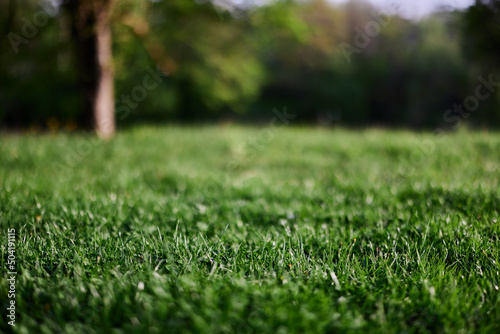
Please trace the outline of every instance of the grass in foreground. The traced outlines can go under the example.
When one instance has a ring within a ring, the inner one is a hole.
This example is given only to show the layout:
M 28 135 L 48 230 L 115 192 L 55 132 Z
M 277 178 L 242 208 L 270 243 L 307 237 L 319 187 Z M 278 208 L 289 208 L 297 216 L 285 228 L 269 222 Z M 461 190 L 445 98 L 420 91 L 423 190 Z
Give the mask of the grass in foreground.
M 197 128 L 141 128 L 118 134 L 112 141 L 100 142 L 81 136 L 22 137 L 3 135 L 0 148 L 0 223 L 2 227 L 0 301 L 2 312 L 0 331 L 10 331 L 7 321 L 7 228 L 16 228 L 17 286 L 16 333 L 174 333 L 178 332 L 215 333 L 421 332 L 496 332 L 500 331 L 499 219 L 500 134 L 452 133 L 438 141 L 433 135 L 398 132 L 368 131 L 361 133 L 339 130 L 285 129 L 272 133 L 250 128 L 213 127 Z

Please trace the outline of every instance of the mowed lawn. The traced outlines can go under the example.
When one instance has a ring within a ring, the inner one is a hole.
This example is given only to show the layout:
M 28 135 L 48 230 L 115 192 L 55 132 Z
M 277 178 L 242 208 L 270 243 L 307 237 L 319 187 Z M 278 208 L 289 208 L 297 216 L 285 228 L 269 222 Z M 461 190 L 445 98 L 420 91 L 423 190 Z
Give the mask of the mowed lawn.
M 469 332 L 498 333 L 500 329 L 500 181 L 500 134 L 483 132 L 448 133 L 444 137 L 400 131 L 293 128 L 255 128 L 231 126 L 175 127 L 140 127 L 120 132 L 113 140 L 101 141 L 86 135 L 47 134 L 38 136 L 0 135 L 0 225 L 2 234 L 0 296 L 1 313 L 0 332 L 35 333 L 315 333 L 355 332 L 364 333 L 465 333 Z M 7 325 L 7 230 L 16 229 L 16 327 Z

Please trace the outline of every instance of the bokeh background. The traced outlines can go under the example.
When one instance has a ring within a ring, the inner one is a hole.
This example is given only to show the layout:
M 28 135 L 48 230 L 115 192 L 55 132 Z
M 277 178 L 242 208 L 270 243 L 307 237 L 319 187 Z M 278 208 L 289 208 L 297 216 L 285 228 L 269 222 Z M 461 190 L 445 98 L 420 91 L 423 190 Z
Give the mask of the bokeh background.
M 473 112 L 461 113 L 453 110 L 454 104 L 463 104 L 467 96 L 475 96 L 481 78 L 499 83 L 500 43 L 500 1 L 450 1 L 441 3 L 432 1 L 335 1 L 313 0 L 291 1 L 167 0 L 119 0 L 114 3 L 111 19 L 113 38 L 113 68 L 115 76 L 115 104 L 118 126 L 123 127 L 139 123 L 267 122 L 273 109 L 286 107 L 289 113 L 297 115 L 293 123 L 332 126 L 377 126 L 422 129 L 454 129 L 463 125 L 479 128 L 496 128 L 500 126 L 500 88 L 493 85 L 488 98 L 480 100 Z M 78 70 L 69 19 L 57 0 L 1 0 L 0 5 L 0 33 L 2 37 L 0 59 L 0 127 L 4 129 L 26 129 L 30 131 L 73 131 L 78 129 L 84 106 L 78 80 Z M 142 85 L 145 76 L 158 70 L 167 75 L 157 77 L 158 85 L 147 91 L 147 96 L 132 95 L 134 88 Z

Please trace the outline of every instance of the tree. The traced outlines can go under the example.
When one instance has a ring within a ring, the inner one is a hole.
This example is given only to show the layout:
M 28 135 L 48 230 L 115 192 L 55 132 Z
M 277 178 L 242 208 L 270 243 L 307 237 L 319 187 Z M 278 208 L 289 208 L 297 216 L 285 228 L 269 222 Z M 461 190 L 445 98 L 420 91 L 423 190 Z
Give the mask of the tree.
M 112 66 L 112 41 L 110 25 L 110 16 L 114 0 L 68 0 L 63 6 L 70 20 L 72 37 L 76 44 L 76 54 L 80 71 L 81 86 L 84 98 L 84 111 L 79 122 L 84 126 L 94 128 L 100 137 L 111 137 L 115 132 L 114 99 L 114 78 Z
M 500 50 L 500 0 L 476 0 L 474 5 L 468 8 L 464 16 L 464 29 L 466 40 L 465 50 L 472 59 L 481 61 L 483 65 L 490 66 L 500 70 L 500 62 L 499 58 Z
M 481 73 L 487 74 L 487 77 L 496 82 L 500 72 L 500 0 L 476 0 L 474 5 L 470 6 L 467 10 L 464 16 L 464 49 L 465 53 L 475 64 Z M 500 100 L 500 91 L 498 90 L 492 92 L 492 97 L 481 103 L 481 109 L 475 119 L 481 119 L 481 123 L 485 126 L 491 126 L 491 124 L 500 124 L 500 114 L 499 110 Z M 476 79 L 476 72 L 473 79 Z

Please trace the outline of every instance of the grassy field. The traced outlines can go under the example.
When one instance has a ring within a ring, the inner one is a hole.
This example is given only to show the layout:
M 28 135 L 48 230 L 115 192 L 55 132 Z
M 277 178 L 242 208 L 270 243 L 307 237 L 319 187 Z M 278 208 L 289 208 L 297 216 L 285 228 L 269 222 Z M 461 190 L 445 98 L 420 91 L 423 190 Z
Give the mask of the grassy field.
M 230 127 L 170 128 L 139 127 L 118 134 L 113 140 L 102 142 L 85 135 L 0 136 L 0 224 L 2 234 L 0 296 L 1 313 L 0 332 L 35 333 L 270 333 L 369 332 L 374 333 L 479 332 L 500 332 L 500 215 L 500 134 L 460 132 L 439 137 L 429 134 L 377 130 L 361 131 L 295 128 L 279 129 Z M 8 229 L 15 229 L 16 285 L 16 311 L 15 328 L 8 325 L 7 240 Z

